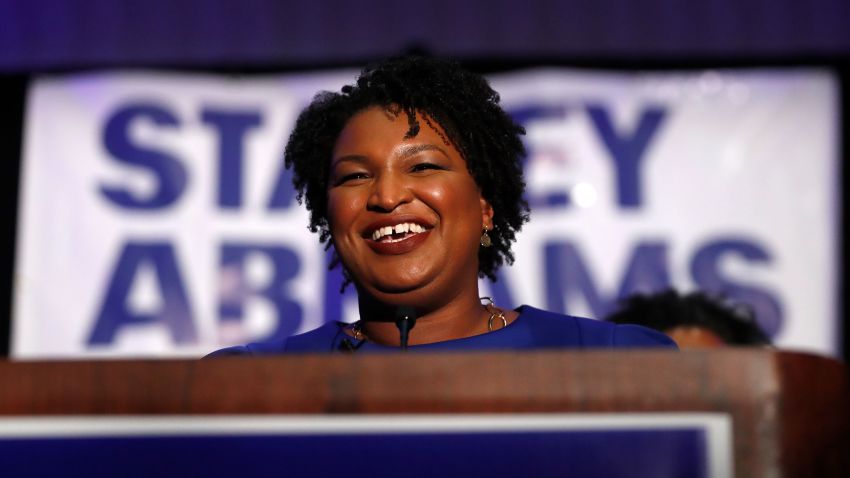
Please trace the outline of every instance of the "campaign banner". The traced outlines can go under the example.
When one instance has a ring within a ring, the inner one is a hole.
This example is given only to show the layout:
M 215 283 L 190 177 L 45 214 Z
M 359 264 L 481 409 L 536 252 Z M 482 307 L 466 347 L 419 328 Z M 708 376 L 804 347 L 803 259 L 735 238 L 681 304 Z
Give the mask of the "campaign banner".
M 17 358 L 198 356 L 227 345 L 287 336 L 314 328 L 328 320 L 356 321 L 357 307 L 353 286 L 341 295 L 339 270 L 327 271 L 328 255 L 308 228 L 307 212 L 299 205 L 281 156 L 297 115 L 319 90 L 337 91 L 357 75 L 354 71 L 235 77 L 212 74 L 110 71 L 39 78 L 30 87 L 26 114 L 14 297 L 12 355 Z M 557 312 L 602 319 L 613 311 L 621 297 L 671 288 L 712 292 L 751 309 L 776 346 L 838 356 L 840 311 L 838 307 L 840 191 L 837 82 L 831 72 L 815 69 L 768 69 L 635 73 L 539 69 L 490 76 L 506 110 L 527 129 L 525 171 L 532 214 L 514 246 L 516 264 L 503 269 L 497 282 L 482 281 L 481 290 L 503 308 L 527 304 Z
M 80 475 L 89 477 L 136 476 L 266 476 L 272 470 L 285 476 L 356 476 L 385 477 L 480 476 L 507 477 L 524 476 L 687 477 L 716 478 L 733 476 L 731 417 L 723 414 L 701 413 L 637 414 L 465 415 L 324 416 L 310 417 L 264 416 L 21 418 L 0 418 L 0 461 L 12 476 Z M 362 457 L 375 456 L 380 449 L 380 459 L 363 461 Z

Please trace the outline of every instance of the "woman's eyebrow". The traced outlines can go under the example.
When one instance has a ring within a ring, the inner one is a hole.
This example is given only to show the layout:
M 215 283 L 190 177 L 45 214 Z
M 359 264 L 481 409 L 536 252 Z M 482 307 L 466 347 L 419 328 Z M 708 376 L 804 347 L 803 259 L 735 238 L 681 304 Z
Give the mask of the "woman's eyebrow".
M 332 168 L 341 163 L 346 162 L 350 162 L 362 164 L 368 162 L 368 157 L 361 155 L 354 154 L 350 155 L 346 155 L 335 158 L 333 158 L 331 164 L 331 168 Z
M 445 150 L 436 145 L 426 143 L 421 144 L 416 144 L 400 146 L 395 152 L 396 156 L 402 158 L 410 157 L 425 151 L 438 151 L 448 158 L 449 156 Z
M 436 151 L 448 158 L 449 156 L 445 150 L 436 145 L 426 143 L 421 144 L 403 145 L 395 149 L 393 154 L 399 158 L 406 158 L 420 153 L 426 151 Z M 345 162 L 350 162 L 360 164 L 368 163 L 369 159 L 367 156 L 358 154 L 351 154 L 338 157 L 332 159 L 331 168 Z

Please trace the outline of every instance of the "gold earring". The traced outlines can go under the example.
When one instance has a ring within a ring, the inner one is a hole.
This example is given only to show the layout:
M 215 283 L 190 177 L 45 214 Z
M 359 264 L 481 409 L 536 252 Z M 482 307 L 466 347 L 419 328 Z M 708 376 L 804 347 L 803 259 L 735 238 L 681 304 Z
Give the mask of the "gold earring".
M 490 236 L 488 234 L 488 229 L 485 227 L 482 234 L 480 238 L 480 244 L 481 246 L 486 248 L 491 247 L 492 243 Z

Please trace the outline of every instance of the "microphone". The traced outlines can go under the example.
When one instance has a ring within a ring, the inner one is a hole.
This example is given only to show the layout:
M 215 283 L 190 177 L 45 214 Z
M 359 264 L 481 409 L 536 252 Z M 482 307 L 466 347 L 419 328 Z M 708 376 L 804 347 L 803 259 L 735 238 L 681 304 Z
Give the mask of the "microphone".
M 416 320 L 417 319 L 415 310 L 413 307 L 403 306 L 397 309 L 395 313 L 395 323 L 400 333 L 400 346 L 401 350 L 407 350 L 409 332 L 414 328 Z

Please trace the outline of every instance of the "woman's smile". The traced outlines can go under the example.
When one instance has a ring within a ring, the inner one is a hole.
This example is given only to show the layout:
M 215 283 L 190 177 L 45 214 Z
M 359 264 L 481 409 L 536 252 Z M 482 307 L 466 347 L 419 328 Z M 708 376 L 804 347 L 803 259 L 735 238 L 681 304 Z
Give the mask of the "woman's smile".
M 406 216 L 390 217 L 377 221 L 369 226 L 366 230 L 365 238 L 368 246 L 378 254 L 398 255 L 408 253 L 423 243 L 427 238 L 433 226 L 422 220 Z
M 371 240 L 378 242 L 398 242 L 417 234 L 423 233 L 427 231 L 426 228 L 418 224 L 411 222 L 403 222 L 393 226 L 377 227 L 371 235 Z

